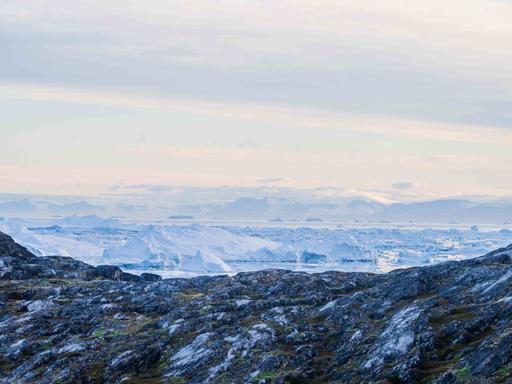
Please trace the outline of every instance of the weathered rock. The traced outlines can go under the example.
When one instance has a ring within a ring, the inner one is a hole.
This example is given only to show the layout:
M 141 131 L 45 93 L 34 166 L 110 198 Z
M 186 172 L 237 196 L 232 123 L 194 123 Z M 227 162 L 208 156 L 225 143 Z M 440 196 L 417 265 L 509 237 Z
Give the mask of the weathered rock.
M 160 276 L 149 274 L 136 276 L 111 266 L 94 267 L 67 257 L 36 257 L 5 235 L 0 233 L 0 383 L 328 383 L 512 383 L 512 245 L 479 258 L 397 271 L 384 275 L 332 272 L 309 274 L 279 270 L 270 270 L 227 276 L 161 280 Z
M 11 258 L 29 259 L 33 258 L 34 255 L 30 252 L 24 247 L 14 242 L 11 237 L 1 232 L 0 233 L 0 249 L 2 253 L 3 258 L 13 257 Z

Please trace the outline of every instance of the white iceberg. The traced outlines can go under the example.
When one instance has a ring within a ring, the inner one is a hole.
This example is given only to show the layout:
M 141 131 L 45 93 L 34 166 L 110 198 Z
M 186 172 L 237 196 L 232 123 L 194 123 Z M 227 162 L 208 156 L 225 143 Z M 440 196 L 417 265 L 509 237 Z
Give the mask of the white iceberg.
M 65 217 L 54 222 L 58 226 L 66 228 L 99 228 L 121 227 L 124 225 L 117 220 L 112 218 L 103 218 L 95 215 L 91 215 L 81 216 L 74 215 Z
M 278 261 L 287 262 L 291 261 L 319 263 L 338 263 L 353 262 L 376 263 L 376 254 L 367 244 L 372 242 L 363 242 L 357 239 L 348 231 L 339 229 L 333 230 L 302 227 L 303 228 L 277 228 L 230 228 L 235 234 L 242 235 L 253 234 L 270 240 L 280 246 L 267 249 L 261 249 L 248 254 L 248 260 L 269 261 Z
M 117 265 L 146 266 L 161 267 L 194 271 L 217 272 L 231 270 L 225 261 L 246 260 L 246 255 L 264 248 L 278 248 L 279 245 L 270 241 L 250 236 L 240 236 L 219 228 L 194 224 L 189 226 L 156 226 L 152 225 L 144 227 L 122 245 L 106 249 L 103 254 L 103 262 Z M 193 266 L 195 261 L 198 266 Z
M 180 257 L 179 270 L 190 272 L 230 272 L 232 269 L 222 260 L 216 256 L 210 253 L 204 252 L 198 250 L 195 255 L 183 255 Z
M 101 247 L 86 241 L 79 241 L 61 234 L 47 233 L 49 234 L 36 233 L 30 230 L 18 221 L 2 218 L 0 218 L 0 231 L 9 235 L 17 242 L 26 247 L 29 251 L 38 256 L 60 255 L 61 256 L 72 256 L 85 262 L 95 263 L 102 254 L 103 250 Z
M 173 244 L 166 241 L 165 237 L 155 238 L 155 234 L 146 234 L 146 236 L 138 237 L 134 237 L 129 240 L 123 245 L 106 249 L 103 253 L 102 259 L 104 263 L 122 265 L 141 265 L 157 267 L 169 267 L 174 268 L 179 264 L 180 260 L 179 255 L 174 251 Z
M 46 251 L 53 251 L 46 248 L 47 244 L 45 244 L 35 235 L 30 231 L 23 225 L 19 223 L 12 220 L 0 217 L 0 231 L 10 236 L 17 242 L 27 248 L 28 250 L 37 255 L 44 255 Z

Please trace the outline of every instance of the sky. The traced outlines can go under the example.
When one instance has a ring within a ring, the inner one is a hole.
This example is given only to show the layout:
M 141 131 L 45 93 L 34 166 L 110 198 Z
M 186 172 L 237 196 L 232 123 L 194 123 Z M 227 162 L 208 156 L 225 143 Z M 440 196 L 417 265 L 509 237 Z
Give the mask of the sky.
M 471 195 L 508 196 L 512 190 L 512 115 L 509 110 L 512 103 L 512 2 L 507 0 L 354 1 L 336 0 L 184 1 L 162 0 L 131 1 L 3 0 L 0 4 L 0 143 L 0 191 L 6 193 L 92 194 L 131 190 L 133 186 L 214 188 L 219 187 L 319 189 L 358 193 L 385 192 L 400 199 Z

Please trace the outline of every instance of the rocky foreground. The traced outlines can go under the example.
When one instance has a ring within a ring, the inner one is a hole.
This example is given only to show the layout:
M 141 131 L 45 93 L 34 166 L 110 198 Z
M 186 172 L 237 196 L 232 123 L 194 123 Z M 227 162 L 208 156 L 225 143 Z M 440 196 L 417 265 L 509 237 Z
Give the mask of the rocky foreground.
M 36 257 L 0 232 L 0 383 L 387 383 L 512 383 L 512 245 L 476 259 L 395 271 L 384 275 L 333 272 L 310 274 L 273 270 L 227 276 L 161 280 L 159 276 L 147 274 L 138 277 L 111 266 L 93 267 L 67 257 Z

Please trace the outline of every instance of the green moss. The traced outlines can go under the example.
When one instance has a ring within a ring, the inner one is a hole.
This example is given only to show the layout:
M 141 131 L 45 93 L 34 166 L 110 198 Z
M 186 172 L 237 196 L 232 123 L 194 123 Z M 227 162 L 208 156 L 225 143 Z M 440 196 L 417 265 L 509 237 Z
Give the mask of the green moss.
M 445 324 L 449 323 L 451 321 L 468 321 L 473 319 L 478 316 L 475 312 L 469 311 L 465 307 L 453 308 L 449 313 L 441 314 L 437 316 L 431 317 L 429 320 L 430 325 L 434 327 L 435 329 L 439 328 Z
M 261 380 L 274 380 L 278 377 L 279 373 L 276 371 L 268 371 L 260 373 L 252 379 L 252 382 L 255 383 L 259 382 Z
M 163 381 L 162 373 L 158 370 L 153 370 L 143 373 L 134 375 L 124 380 L 123 383 L 130 384 L 161 384 Z M 183 384 L 189 382 L 180 376 L 175 378 L 170 378 L 169 381 L 165 381 L 165 383 L 172 384 Z
M 240 325 L 244 327 L 251 327 L 256 324 L 261 323 L 261 319 L 258 318 L 260 317 L 249 317 L 245 319 L 240 321 Z
M 505 367 L 496 371 L 496 375 L 504 378 L 510 376 L 512 373 L 512 369 L 507 367 Z
M 92 335 L 94 337 L 101 337 L 105 335 L 106 333 L 107 332 L 103 329 L 97 329 L 99 330 L 95 330 Z
M 187 289 L 189 290 L 185 290 L 178 293 L 178 295 L 186 297 L 188 299 L 199 298 L 205 296 L 205 294 L 199 291 L 191 289 Z
M 222 373 L 216 377 L 216 382 L 220 384 L 226 384 L 231 382 L 231 375 L 227 372 L 223 372 L 225 373 Z
M 45 351 L 52 349 L 54 347 L 53 343 L 50 342 L 46 342 L 42 344 L 41 347 L 42 350 Z
M 323 313 L 306 320 L 308 324 L 320 324 L 324 323 L 328 316 L 327 314 Z
M 470 371 L 469 367 L 465 367 L 455 372 L 455 375 L 458 381 L 465 382 L 470 376 Z
M 423 384 L 431 383 L 433 378 L 439 376 L 459 363 L 461 356 L 460 352 L 456 354 L 449 360 L 437 360 L 439 359 L 431 360 L 430 358 L 432 353 L 430 353 L 427 359 L 426 359 L 414 370 L 416 374 L 419 379 L 418 383 Z
M 186 378 L 179 376 L 181 377 L 169 377 L 168 379 L 168 383 L 171 384 L 186 384 L 188 382 Z
M 102 377 L 105 368 L 105 364 L 103 361 L 99 361 L 92 364 L 91 364 L 89 373 L 93 379 L 98 380 Z
M 127 327 L 127 331 L 128 333 L 132 333 L 139 332 L 142 328 L 147 327 L 154 323 L 155 319 L 149 317 L 145 317 L 139 320 L 134 319 L 133 321 L 130 321 Z
M 168 366 L 167 360 L 163 359 L 159 362 L 158 367 L 158 369 L 163 370 L 165 370 Z
M 60 298 L 52 300 L 57 304 L 61 305 L 65 305 L 70 303 L 73 301 L 70 299 L 63 298 Z

